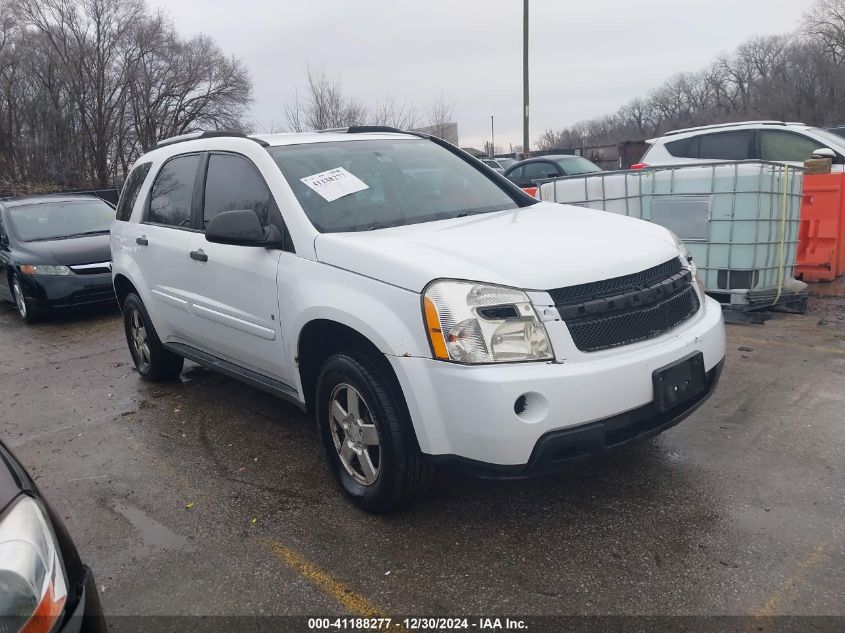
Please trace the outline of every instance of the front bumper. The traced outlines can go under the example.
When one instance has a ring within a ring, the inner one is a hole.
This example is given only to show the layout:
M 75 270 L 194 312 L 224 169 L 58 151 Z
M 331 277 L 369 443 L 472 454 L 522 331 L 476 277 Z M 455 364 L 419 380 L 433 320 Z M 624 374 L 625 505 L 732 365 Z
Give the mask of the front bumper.
M 718 382 L 723 366 L 723 360 L 707 373 L 707 390 L 699 396 L 667 412 L 660 412 L 654 403 L 605 419 L 572 428 L 548 432 L 539 439 L 526 465 L 497 465 L 454 456 L 443 455 L 430 457 L 431 461 L 442 467 L 453 467 L 480 477 L 498 479 L 519 479 L 539 477 L 555 473 L 567 466 L 595 457 L 612 454 L 653 437 L 678 424 L 692 413 L 712 395 Z
M 543 470 L 537 465 L 549 446 L 557 447 L 563 432 L 580 427 L 585 434 L 579 437 L 572 455 L 602 453 L 651 436 L 681 420 L 700 403 L 684 403 L 687 409 L 659 419 L 648 415 L 654 396 L 652 372 L 694 352 L 702 352 L 708 377 L 708 395 L 715 386 L 719 367 L 725 356 L 725 331 L 720 305 L 708 298 L 699 312 L 681 326 L 654 339 L 606 351 L 575 355 L 563 362 L 466 366 L 416 357 L 389 357 L 403 390 L 421 450 L 435 461 L 467 461 L 510 468 L 517 476 L 530 470 Z M 586 428 L 592 423 L 604 425 L 601 432 L 613 436 L 598 448 L 598 431 Z M 517 413 L 517 401 L 528 395 L 526 411 Z M 585 442 L 594 448 L 583 449 Z
M 111 273 L 97 273 L 95 274 L 75 274 L 58 276 L 46 275 L 21 275 L 24 294 L 29 299 L 35 302 L 38 307 L 44 309 L 52 309 L 116 302 Z
M 80 599 L 72 613 L 68 615 L 57 633 L 107 633 L 107 628 L 93 574 L 88 567 L 84 567 L 85 575 L 83 581 Z

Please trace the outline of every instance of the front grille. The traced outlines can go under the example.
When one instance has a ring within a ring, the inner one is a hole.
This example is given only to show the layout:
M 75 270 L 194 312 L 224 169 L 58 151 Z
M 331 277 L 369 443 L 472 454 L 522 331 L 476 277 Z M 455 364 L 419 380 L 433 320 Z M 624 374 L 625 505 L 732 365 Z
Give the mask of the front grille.
M 559 306 L 565 304 L 575 303 L 626 292 L 640 288 L 648 287 L 679 273 L 684 269 L 679 258 L 674 258 L 666 262 L 640 272 L 604 280 L 551 290 L 549 292 L 555 304 Z
M 626 345 L 653 338 L 675 327 L 695 314 L 701 306 L 693 284 L 691 272 L 676 258 L 652 268 L 633 274 L 549 291 L 562 318 L 565 322 L 576 346 L 580 351 L 591 352 Z
M 694 315 L 700 307 L 698 297 L 693 286 L 688 284 L 684 290 L 670 298 L 646 308 L 642 308 L 597 318 L 593 317 L 567 322 L 570 333 L 578 349 L 582 351 L 596 351 L 630 344 L 655 337 L 671 329 Z

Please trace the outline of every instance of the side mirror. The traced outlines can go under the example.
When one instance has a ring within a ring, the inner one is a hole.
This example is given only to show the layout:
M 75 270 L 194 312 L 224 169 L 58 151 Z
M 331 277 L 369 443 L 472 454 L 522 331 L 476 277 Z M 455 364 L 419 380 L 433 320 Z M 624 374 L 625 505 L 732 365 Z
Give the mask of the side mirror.
M 272 248 L 283 248 L 282 237 L 279 231 L 275 226 L 263 227 L 257 213 L 251 209 L 221 212 L 211 219 L 205 231 L 205 237 L 208 242 L 233 245 Z
M 826 147 L 822 147 L 814 151 L 812 155 L 813 158 L 830 158 L 836 160 L 837 156 L 836 152 L 831 149 Z

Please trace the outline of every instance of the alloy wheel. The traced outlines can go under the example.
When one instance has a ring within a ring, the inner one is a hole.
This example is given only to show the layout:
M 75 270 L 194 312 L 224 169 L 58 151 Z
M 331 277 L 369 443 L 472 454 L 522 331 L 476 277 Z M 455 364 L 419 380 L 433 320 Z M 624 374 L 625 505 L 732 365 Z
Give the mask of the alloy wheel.
M 132 310 L 130 314 L 130 334 L 131 340 L 136 356 L 140 371 L 148 368 L 151 362 L 150 348 L 147 333 L 142 319 L 138 310 Z
M 12 288 L 16 306 L 21 318 L 26 319 L 27 315 L 27 308 L 25 299 L 20 283 L 17 279 L 13 279 Z
M 331 433 L 335 448 L 342 464 L 351 477 L 359 483 L 366 486 L 373 485 L 378 478 L 380 465 L 380 443 L 379 434 L 373 420 L 370 407 L 356 389 L 349 384 L 341 383 L 336 386 L 331 394 L 329 411 Z

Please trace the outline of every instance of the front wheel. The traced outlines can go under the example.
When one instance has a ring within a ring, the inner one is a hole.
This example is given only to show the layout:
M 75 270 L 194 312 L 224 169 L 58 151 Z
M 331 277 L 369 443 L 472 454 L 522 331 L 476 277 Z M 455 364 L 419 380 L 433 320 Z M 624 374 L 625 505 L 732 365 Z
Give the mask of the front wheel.
M 416 444 L 403 402 L 393 392 L 384 376 L 367 356 L 356 352 L 345 352 L 329 357 L 321 370 L 317 388 L 316 412 L 319 431 L 329 465 L 344 492 L 356 505 L 367 511 L 381 513 L 392 511 L 417 496 L 429 486 L 433 473 L 431 465 L 425 460 Z
M 17 311 L 22 320 L 28 323 L 32 323 L 38 321 L 41 316 L 40 312 L 32 302 L 26 298 L 21 281 L 17 274 L 14 274 L 11 281 L 11 286 L 12 294 Z
M 183 368 L 184 359 L 164 348 L 156 332 L 140 298 L 135 293 L 130 293 L 125 300 L 123 306 L 123 312 L 125 333 L 130 352 L 137 371 L 143 379 L 155 382 L 161 382 L 173 380 L 179 376 Z

